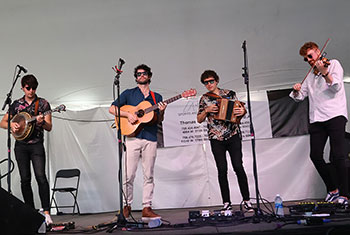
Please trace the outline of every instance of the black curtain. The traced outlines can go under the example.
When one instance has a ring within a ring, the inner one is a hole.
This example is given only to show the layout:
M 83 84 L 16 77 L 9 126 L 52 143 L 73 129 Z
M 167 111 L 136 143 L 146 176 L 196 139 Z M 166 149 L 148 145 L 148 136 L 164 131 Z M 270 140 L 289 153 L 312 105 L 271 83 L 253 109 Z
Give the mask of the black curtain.
M 268 96 L 270 113 L 272 132 L 274 138 L 280 137 L 291 136 L 295 136 L 308 134 L 309 116 L 309 104 L 308 97 L 301 102 L 296 102 L 288 96 L 293 89 L 284 89 L 282 90 L 277 90 L 267 91 Z

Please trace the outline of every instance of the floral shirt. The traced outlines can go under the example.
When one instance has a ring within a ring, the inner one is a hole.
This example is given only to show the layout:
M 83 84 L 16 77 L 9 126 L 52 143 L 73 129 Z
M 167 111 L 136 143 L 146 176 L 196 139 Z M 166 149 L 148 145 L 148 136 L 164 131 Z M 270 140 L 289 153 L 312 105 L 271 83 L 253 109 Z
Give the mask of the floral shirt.
M 35 104 L 38 99 L 40 101 L 39 102 L 37 114 L 46 112 L 47 111 L 51 110 L 50 104 L 49 104 L 47 100 L 44 99 L 37 96 L 31 104 L 29 104 L 25 101 L 24 96 L 23 97 L 13 102 L 10 109 L 10 114 L 11 118 L 15 115 L 21 112 L 26 112 L 33 116 L 35 112 Z M 26 139 L 21 141 L 17 140 L 16 141 L 20 143 L 31 144 L 37 143 L 39 142 L 43 142 L 44 136 L 44 130 L 42 126 L 34 125 L 34 129 L 32 134 Z
M 211 139 L 215 139 L 221 141 L 227 140 L 239 132 L 239 127 L 238 125 L 231 122 L 219 120 L 214 119 L 214 115 L 213 113 L 209 113 L 208 115 L 207 113 L 207 118 L 208 138 Z M 217 99 L 214 97 L 209 96 L 205 93 L 201 98 L 199 102 L 199 107 L 198 114 L 202 113 L 205 109 L 207 107 L 213 104 L 217 104 Z M 229 99 L 234 99 L 235 97 L 235 92 L 231 90 L 223 89 L 219 89 L 219 96 Z

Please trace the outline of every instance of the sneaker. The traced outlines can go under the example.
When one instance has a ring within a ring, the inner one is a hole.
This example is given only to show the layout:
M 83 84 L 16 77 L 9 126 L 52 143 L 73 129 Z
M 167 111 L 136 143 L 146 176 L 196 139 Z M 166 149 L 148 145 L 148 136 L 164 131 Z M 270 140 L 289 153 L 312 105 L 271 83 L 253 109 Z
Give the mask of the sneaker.
M 251 202 L 249 201 L 243 201 L 243 205 L 245 209 L 249 212 L 253 212 L 254 210 Z
M 131 211 L 131 206 L 127 205 L 125 206 L 124 206 L 123 210 L 123 214 L 125 218 L 129 218 Z
M 145 222 L 149 222 L 150 220 L 161 219 L 161 216 L 157 214 L 153 211 L 151 207 L 144 207 L 142 211 L 142 221 Z
M 348 204 L 348 198 L 347 198 L 343 196 L 339 196 L 337 199 L 337 203 L 342 205 L 347 206 Z
M 222 209 L 220 210 L 224 211 L 228 210 L 232 210 L 232 207 L 230 203 L 229 202 L 225 202 Z
M 325 199 L 325 202 L 333 202 L 337 200 L 339 196 L 339 191 L 335 193 L 330 192 L 328 193 Z
M 51 214 L 45 214 L 45 219 L 46 225 L 49 225 L 53 223 L 52 219 L 50 215 Z

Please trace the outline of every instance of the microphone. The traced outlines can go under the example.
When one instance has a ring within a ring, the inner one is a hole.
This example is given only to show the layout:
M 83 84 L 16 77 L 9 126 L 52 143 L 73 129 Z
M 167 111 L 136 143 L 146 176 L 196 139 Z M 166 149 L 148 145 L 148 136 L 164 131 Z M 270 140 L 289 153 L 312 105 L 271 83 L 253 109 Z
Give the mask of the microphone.
M 23 73 L 27 73 L 27 69 L 26 69 L 22 66 L 21 65 L 18 65 L 16 66 L 20 69 L 18 70 L 25 72 Z
M 122 70 L 121 70 L 124 63 L 125 65 L 125 61 L 121 58 L 119 58 L 119 63 L 118 61 L 119 67 L 118 69 L 116 65 L 116 67 L 115 72 L 116 70 L 117 74 L 115 77 L 114 81 L 114 85 L 118 85 L 119 83 L 119 79 L 121 72 L 122 74 Z
M 121 58 L 119 58 L 119 69 L 120 71 L 123 65 L 124 63 L 125 65 L 125 61 Z

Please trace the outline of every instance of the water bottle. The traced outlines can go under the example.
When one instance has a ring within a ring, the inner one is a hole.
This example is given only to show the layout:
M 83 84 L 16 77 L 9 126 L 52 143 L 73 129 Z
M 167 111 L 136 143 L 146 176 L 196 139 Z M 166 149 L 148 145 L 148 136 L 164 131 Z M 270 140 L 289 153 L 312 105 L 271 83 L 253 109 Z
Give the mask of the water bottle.
M 159 227 L 163 224 L 162 223 L 161 219 L 157 218 L 158 219 L 151 219 L 148 223 L 148 227 L 150 228 L 154 228 Z
M 46 226 L 45 215 L 43 209 L 40 209 L 39 212 L 43 217 L 44 215 L 44 219 L 43 222 L 39 228 L 38 231 L 39 234 L 46 234 Z
M 275 198 L 275 202 L 274 200 L 275 206 L 275 212 L 278 217 L 282 217 L 284 216 L 283 205 L 283 201 L 280 195 L 278 193 Z

